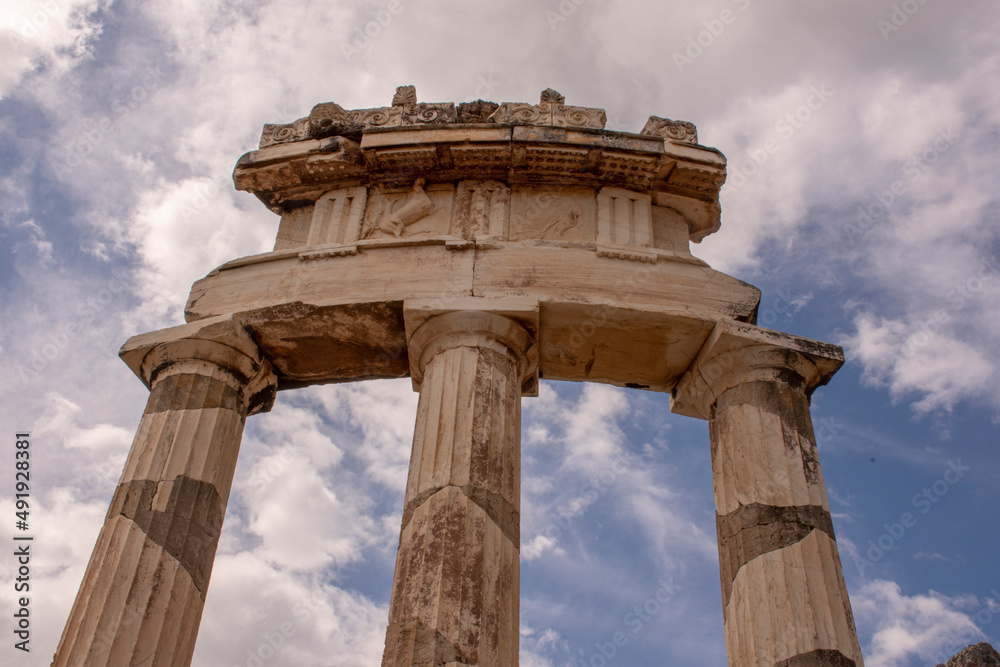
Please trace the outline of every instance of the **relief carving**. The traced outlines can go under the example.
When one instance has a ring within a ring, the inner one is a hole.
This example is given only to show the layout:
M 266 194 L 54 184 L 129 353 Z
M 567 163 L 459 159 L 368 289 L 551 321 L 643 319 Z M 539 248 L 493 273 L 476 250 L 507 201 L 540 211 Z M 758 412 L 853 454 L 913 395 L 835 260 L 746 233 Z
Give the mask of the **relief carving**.
M 301 118 L 289 124 L 265 124 L 263 130 L 259 144 L 259 148 L 263 148 L 276 144 L 292 142 L 310 138 L 309 118 Z
M 333 136 L 354 137 L 368 129 L 428 124 L 469 123 L 498 123 L 518 125 L 537 125 L 558 127 L 604 129 L 607 115 L 603 109 L 565 105 L 565 97 L 553 89 L 543 90 L 538 105 L 505 102 L 499 105 L 481 100 L 456 106 L 454 103 L 418 103 L 415 86 L 399 86 L 389 107 L 347 110 L 332 101 L 315 105 L 308 116 L 287 124 L 266 124 L 258 147 L 263 148 L 272 145 Z M 684 139 L 687 126 L 694 132 L 692 124 L 656 119 L 664 123 L 673 124 L 682 129 L 669 129 L 673 133 L 682 132 L 679 136 L 670 136 L 676 141 L 696 141 L 696 137 Z M 659 135 L 655 129 L 645 133 Z M 651 127 L 654 117 L 647 124 L 647 129 Z
M 650 116 L 647 122 L 640 133 L 641 135 L 662 137 L 669 140 L 678 142 L 698 144 L 697 130 L 695 125 L 686 121 L 676 121 L 655 116 Z
M 457 122 L 457 113 L 453 103 L 440 104 L 424 103 L 360 110 L 351 112 L 359 126 L 364 129 L 382 127 L 393 127 L 406 125 Z
M 598 220 L 597 239 L 598 243 L 639 247 L 649 247 L 653 245 L 651 213 L 651 196 L 620 188 L 607 187 L 600 190 L 597 198 L 598 210 Z
M 547 89 L 542 93 L 540 103 L 536 105 L 524 103 L 502 103 L 489 119 L 493 122 L 516 125 L 544 125 L 562 127 L 574 127 L 602 129 L 606 126 L 606 115 L 604 109 L 569 106 L 564 105 L 565 98 L 553 89 Z
M 510 202 L 510 195 L 508 187 L 499 181 L 483 181 L 467 180 L 459 183 L 456 198 L 455 211 L 450 234 L 467 239 L 473 239 L 478 236 L 488 235 L 498 238 L 505 238 Z
M 417 99 L 415 86 L 411 85 L 406 85 L 402 86 L 398 86 L 392 100 L 392 106 L 402 106 L 412 104 L 417 104 Z
M 310 246 L 330 244 L 348 244 L 357 240 L 361 221 L 367 197 L 367 190 L 364 186 L 337 190 L 324 194 L 314 206 L 308 242 Z
M 361 239 L 408 238 L 425 235 L 447 234 L 452 205 L 452 192 L 451 185 L 428 193 L 425 189 L 425 179 L 419 178 L 414 181 L 409 193 L 376 194 L 371 197 L 361 235 Z
M 354 136 L 370 128 L 439 123 L 458 123 L 458 115 L 454 103 L 418 103 L 414 86 L 399 86 L 393 98 L 392 106 L 387 107 L 353 110 L 346 110 L 334 102 L 316 104 L 307 117 L 299 119 L 289 124 L 266 124 L 259 143 L 260 148 L 283 143 L 333 136 Z
M 549 189 L 525 188 L 515 192 L 512 198 L 509 241 L 538 240 L 557 240 L 573 242 L 593 242 L 595 237 L 595 205 L 593 191 L 586 188 Z
M 551 88 L 547 88 L 541 92 L 540 102 L 544 103 L 565 104 L 565 96 Z
M 393 98 L 391 107 L 358 110 L 350 113 L 354 114 L 354 120 L 364 128 L 375 127 L 389 127 L 419 124 L 457 122 L 458 118 L 454 103 L 418 103 L 414 86 L 399 86 Z
M 598 167 L 598 172 L 602 178 L 618 181 L 626 186 L 639 190 L 644 190 L 650 187 L 657 172 L 659 157 L 654 155 L 633 155 L 604 151 Z

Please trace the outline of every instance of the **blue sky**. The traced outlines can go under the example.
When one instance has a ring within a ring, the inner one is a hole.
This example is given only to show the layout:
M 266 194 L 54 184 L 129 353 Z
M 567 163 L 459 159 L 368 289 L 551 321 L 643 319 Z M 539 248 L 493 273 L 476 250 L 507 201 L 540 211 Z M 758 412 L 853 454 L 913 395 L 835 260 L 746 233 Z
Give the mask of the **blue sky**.
M 415 84 L 421 101 L 530 101 L 551 85 L 571 104 L 606 108 L 609 129 L 639 131 L 650 114 L 694 121 L 702 143 L 720 148 L 730 158 L 721 232 L 692 247 L 696 256 L 762 289 L 761 325 L 844 345 L 848 363 L 814 398 L 813 415 L 848 586 L 868 667 L 918 667 L 942 662 L 971 641 L 1000 641 L 998 434 L 1000 423 L 1000 238 L 1000 11 L 994 2 L 725 0 L 694 3 L 610 0 L 327 2 L 113 2 L 106 0 L 11 1 L 0 19 L 0 423 L 6 436 L 30 428 L 34 441 L 33 649 L 27 662 L 4 639 L 0 665 L 49 665 L 148 394 L 115 355 L 129 335 L 180 323 L 190 284 L 227 259 L 269 250 L 279 221 L 253 197 L 233 190 L 230 175 L 238 156 L 255 147 L 264 122 L 289 122 L 324 100 L 355 109 L 386 105 L 398 84 Z M 669 413 L 667 396 L 602 386 L 543 383 L 540 397 L 523 401 L 521 665 L 534 667 L 600 664 L 598 645 L 622 630 L 630 640 L 608 664 L 724 666 L 725 662 L 707 426 Z M 381 653 L 416 397 L 406 381 L 333 386 L 283 393 L 273 413 L 249 419 L 194 660 L 195 665 L 376 665 Z M 12 558 L 0 555 L 0 618 L 13 612 Z M 12 456 L 1 457 L 0 516 L 13 517 Z M 12 521 L 2 521 L 0 539 L 9 544 Z

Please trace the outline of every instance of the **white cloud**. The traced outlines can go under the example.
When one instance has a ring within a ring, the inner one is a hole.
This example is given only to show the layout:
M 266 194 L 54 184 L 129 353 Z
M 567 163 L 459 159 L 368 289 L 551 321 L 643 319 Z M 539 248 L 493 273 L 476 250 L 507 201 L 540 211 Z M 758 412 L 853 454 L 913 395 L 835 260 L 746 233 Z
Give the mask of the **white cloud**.
M 47 409 L 35 423 L 31 432 L 34 438 L 46 444 L 43 448 L 35 448 L 33 459 L 42 473 L 46 488 L 62 490 L 81 501 L 99 500 L 106 502 L 117 484 L 133 434 L 125 429 L 108 423 L 85 425 L 89 421 L 82 407 L 57 393 L 51 391 L 46 397 Z M 68 467 L 59 463 L 69 463 Z
M 257 208 L 250 212 L 233 202 L 233 195 L 224 188 L 229 184 L 202 177 L 194 177 L 175 182 L 163 182 L 141 194 L 128 235 L 143 262 L 140 288 L 145 298 L 138 317 L 147 325 L 164 325 L 183 319 L 183 307 L 192 283 L 207 273 L 206 267 L 213 268 L 236 256 L 255 254 L 269 249 L 269 236 L 275 232 L 260 222 L 272 222 L 273 216 Z
M 50 265 L 52 261 L 53 244 L 46 237 L 45 231 L 33 220 L 27 220 L 18 225 L 27 229 L 29 238 L 25 242 L 14 247 L 15 252 L 19 250 L 19 246 L 31 248 L 37 255 L 39 263 L 46 265 Z
M 418 396 L 413 390 L 409 379 L 369 382 L 351 385 L 332 385 L 317 389 L 315 394 L 329 419 L 359 429 L 363 435 L 363 446 L 357 447 L 356 454 L 364 462 L 366 474 L 379 483 L 402 494 L 406 484 Z
M 193 662 L 194 667 L 226 665 L 295 665 L 305 667 L 353 667 L 378 664 L 381 658 L 388 609 L 364 596 L 332 585 L 314 576 L 292 575 L 252 553 L 219 553 L 216 561 Z
M 525 461 L 522 486 L 522 560 L 531 561 L 544 557 L 568 557 L 570 546 L 563 541 L 572 541 L 574 550 L 580 548 L 573 535 L 587 520 L 587 513 L 596 505 L 615 515 L 617 521 L 637 528 L 636 536 L 653 548 L 659 563 L 666 567 L 676 566 L 679 558 L 690 551 L 712 558 L 717 554 L 715 540 L 698 527 L 678 500 L 680 481 L 673 479 L 673 470 L 650 457 L 651 451 L 635 442 L 630 448 L 622 423 L 637 419 L 637 412 L 624 389 L 586 383 L 576 401 L 561 399 L 543 383 L 539 404 L 528 398 L 525 403 L 525 428 L 529 431 L 545 428 L 546 438 L 522 444 Z
M 877 580 L 871 582 L 852 598 L 852 606 L 859 621 L 874 629 L 871 640 L 865 651 L 865 663 L 870 667 L 908 667 L 912 658 L 919 658 L 924 665 L 944 662 L 968 644 L 982 639 L 983 635 L 970 616 L 960 609 L 969 605 L 970 600 L 965 598 L 951 598 L 933 592 L 923 595 L 904 595 L 896 582 Z
M 366 460 L 362 453 L 369 449 L 366 439 L 360 443 L 355 441 L 349 427 L 327 424 L 319 416 L 323 392 L 312 391 L 281 395 L 273 411 L 260 418 L 253 431 L 246 436 L 234 490 L 237 497 L 231 505 L 238 517 L 233 529 L 246 531 L 237 549 L 258 550 L 260 557 L 281 567 L 297 571 L 319 572 L 329 567 L 338 567 L 363 559 L 367 547 L 386 548 L 396 539 L 395 529 L 373 513 L 372 495 L 381 493 L 373 487 L 383 480 L 368 476 L 360 477 L 346 467 L 344 446 L 349 448 L 349 457 Z M 394 518 L 399 507 L 390 509 Z
M 30 428 L 31 474 L 28 503 L 28 531 L 20 534 L 32 536 L 29 589 L 32 615 L 31 657 L 42 656 L 39 662 L 18 663 L 28 666 L 48 664 L 60 637 L 99 531 L 104 521 L 110 496 L 116 486 L 132 434 L 108 423 L 87 424 L 88 418 L 80 406 L 55 392 L 44 397 L 48 407 Z M 0 588 L 13 592 L 17 567 L 12 550 L 0 558 Z M 12 484 L 0 500 L 0 513 L 8 518 L 16 515 Z M 0 596 L 0 613 L 9 619 L 14 612 L 15 596 Z M 12 520 L 3 522 L 0 537 L 6 544 L 12 544 L 14 528 Z
M 0 17 L 0 59 L 5 64 L 0 70 L 0 99 L 6 97 L 28 73 L 35 69 L 42 69 L 59 74 L 67 73 L 80 59 L 90 55 L 93 42 L 100 37 L 103 27 L 96 16 L 97 10 L 108 7 L 111 3 L 97 0 L 47 0 L 39 3 L 27 0 L 8 0 Z
M 927 86 L 905 81 L 896 73 L 883 79 L 878 85 L 878 93 L 861 112 L 861 132 L 873 151 L 885 159 L 901 162 L 925 149 L 928 137 L 934 137 L 942 127 L 961 128 L 965 123 L 965 115 L 961 101 L 962 91 L 946 84 Z
M 49 665 L 68 616 L 107 509 L 106 499 L 83 502 L 71 489 L 59 488 L 33 494 L 29 518 L 30 532 L 34 539 L 30 567 L 30 612 L 32 616 L 31 641 L 32 655 L 26 656 L 29 661 L 17 663 L 29 667 Z M 12 546 L 0 560 L 0 588 L 9 593 L 0 597 L 0 613 L 5 618 L 12 618 L 15 610 L 14 579 L 18 574 Z M 0 512 L 6 517 L 14 517 L 14 499 L 8 495 L 0 500 Z M 6 545 L 13 545 L 12 524 L 5 521 L 0 536 Z M 13 650 L 8 643 L 3 649 L 5 653 Z
M 943 330 L 946 325 L 933 316 L 911 323 L 880 318 L 868 312 L 861 312 L 855 318 L 856 332 L 840 340 L 849 356 L 864 365 L 866 381 L 874 386 L 887 387 L 895 400 L 915 394 L 921 398 L 913 403 L 913 409 L 920 415 L 938 409 L 950 410 L 959 400 L 989 395 L 998 389 L 995 362 L 976 346 L 954 338 Z M 948 326 L 961 329 L 960 322 Z
M 519 663 L 520 667 L 554 667 L 554 663 L 547 658 L 538 654 L 538 652 L 550 650 L 554 647 L 565 647 L 565 641 L 561 640 L 559 633 L 551 628 L 539 630 L 521 624 L 520 633 L 520 648 Z
M 537 534 L 530 539 L 530 541 L 523 543 L 520 552 L 521 558 L 525 561 L 531 561 L 541 557 L 547 553 L 551 552 L 556 555 L 565 555 L 565 551 L 558 548 L 558 542 L 555 538 L 542 534 Z

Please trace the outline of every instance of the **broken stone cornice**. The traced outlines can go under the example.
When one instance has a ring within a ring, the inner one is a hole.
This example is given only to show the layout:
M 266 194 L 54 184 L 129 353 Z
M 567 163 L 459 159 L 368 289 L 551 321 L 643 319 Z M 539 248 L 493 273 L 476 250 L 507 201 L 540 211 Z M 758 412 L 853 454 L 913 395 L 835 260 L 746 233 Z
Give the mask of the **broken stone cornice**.
M 720 228 L 719 192 L 726 179 L 726 159 L 718 150 L 698 145 L 696 129 L 689 123 L 652 116 L 640 134 L 606 130 L 604 110 L 564 105 L 565 98 L 551 89 L 544 91 L 538 104 L 478 101 L 456 105 L 418 103 L 413 87 L 399 87 L 390 107 L 349 111 L 333 102 L 316 105 L 309 116 L 287 125 L 267 125 L 260 149 L 243 155 L 233 173 L 235 188 L 254 194 L 278 215 L 316 202 L 326 193 L 339 188 L 401 186 L 421 177 L 438 184 L 471 179 L 495 181 L 511 186 L 522 184 L 601 188 L 610 186 L 653 195 L 656 205 L 672 207 L 688 220 L 690 239 L 697 242 Z
M 482 100 L 456 105 L 452 103 L 418 103 L 414 86 L 399 86 L 389 107 L 348 110 L 333 102 L 317 104 L 307 116 L 285 124 L 265 124 L 259 144 L 260 148 L 333 136 L 343 136 L 357 139 L 366 132 L 377 128 L 462 123 L 484 123 L 581 128 L 604 130 L 607 119 L 605 111 L 599 108 L 567 106 L 563 95 L 550 88 L 542 92 L 538 104 L 515 102 L 496 103 Z M 692 123 L 651 116 L 639 134 L 663 138 L 667 141 L 697 145 L 697 129 Z

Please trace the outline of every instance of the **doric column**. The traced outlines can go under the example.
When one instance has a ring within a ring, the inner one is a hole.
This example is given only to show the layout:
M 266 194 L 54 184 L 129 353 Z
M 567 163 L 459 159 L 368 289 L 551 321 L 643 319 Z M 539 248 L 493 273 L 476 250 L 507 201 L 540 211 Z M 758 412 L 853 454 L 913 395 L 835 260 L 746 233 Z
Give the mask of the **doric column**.
M 709 419 L 727 652 L 730 667 L 862 667 L 863 662 L 835 538 L 809 410 L 809 394 L 832 375 L 844 360 L 838 347 L 745 325 L 728 323 L 720 324 L 675 392 L 673 411 Z
M 536 371 L 537 356 L 529 333 L 514 320 L 487 312 L 458 311 L 432 317 L 411 335 L 408 348 L 413 376 L 420 393 L 382 667 L 449 666 L 512 667 L 518 664 L 519 594 L 520 404 L 523 382 Z
M 120 480 L 60 642 L 53 666 L 123 666 L 176 667 L 190 664 L 232 481 L 246 415 L 270 409 L 275 393 L 275 378 L 267 362 L 216 340 L 181 338 L 143 348 L 139 370 L 151 391 Z

